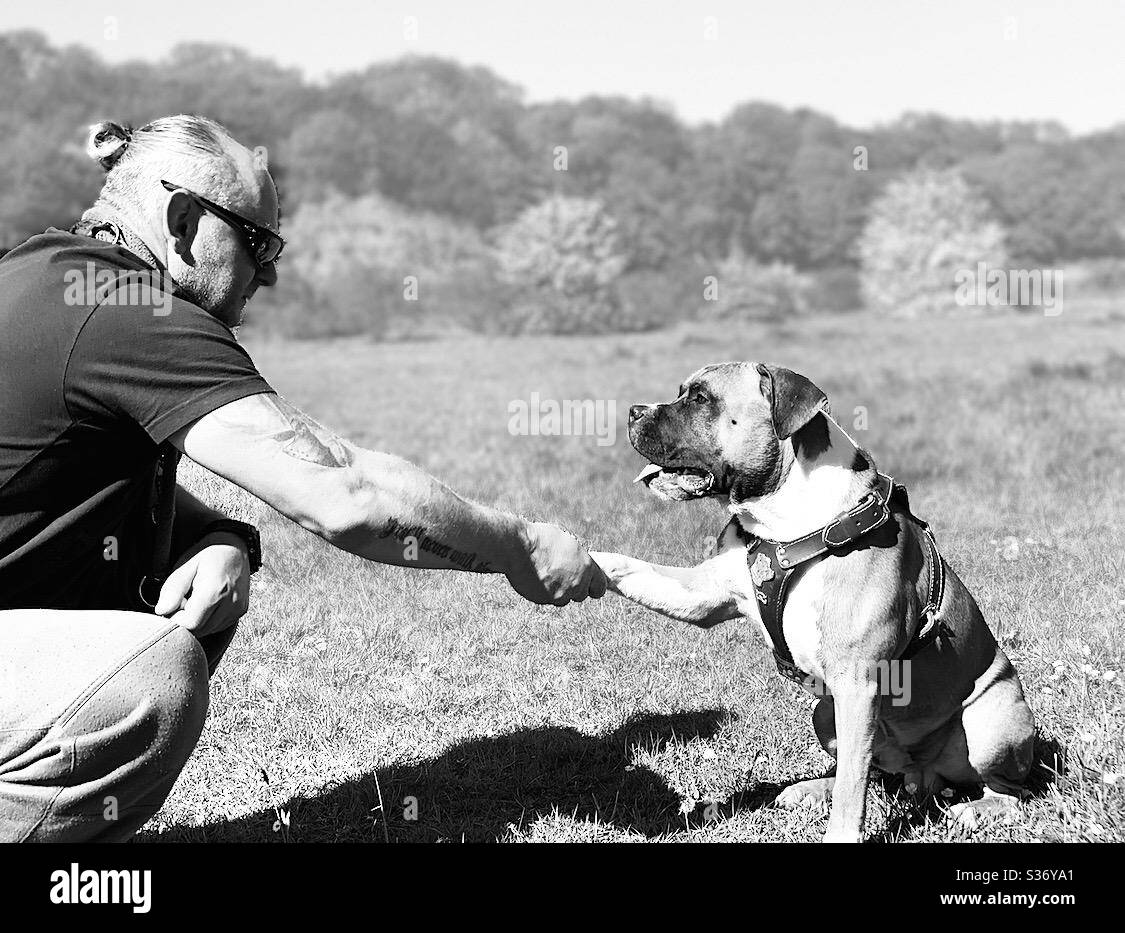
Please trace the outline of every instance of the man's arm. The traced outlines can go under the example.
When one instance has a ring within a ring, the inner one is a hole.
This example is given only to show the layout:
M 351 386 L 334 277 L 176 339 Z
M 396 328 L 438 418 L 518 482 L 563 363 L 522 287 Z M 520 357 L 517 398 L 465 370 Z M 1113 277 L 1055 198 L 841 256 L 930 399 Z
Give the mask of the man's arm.
M 399 457 L 360 448 L 337 436 L 276 394 L 266 392 L 234 401 L 201 418 L 172 437 L 172 442 L 195 462 L 252 493 L 294 521 L 338 547 L 376 562 L 422 568 L 504 573 L 518 593 L 535 602 L 560 604 L 604 594 L 605 577 L 573 537 L 554 526 L 529 522 L 464 499 L 432 477 Z

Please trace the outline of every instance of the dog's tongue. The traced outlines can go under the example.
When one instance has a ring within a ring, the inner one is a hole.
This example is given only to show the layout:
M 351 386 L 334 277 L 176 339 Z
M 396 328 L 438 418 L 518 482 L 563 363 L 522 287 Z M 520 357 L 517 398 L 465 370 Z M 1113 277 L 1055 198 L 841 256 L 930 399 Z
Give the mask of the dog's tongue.
M 649 463 L 640 473 L 633 482 L 644 482 L 648 490 L 663 499 L 681 501 L 706 495 L 712 483 L 711 475 L 700 471 L 687 469 L 668 471 L 658 465 Z

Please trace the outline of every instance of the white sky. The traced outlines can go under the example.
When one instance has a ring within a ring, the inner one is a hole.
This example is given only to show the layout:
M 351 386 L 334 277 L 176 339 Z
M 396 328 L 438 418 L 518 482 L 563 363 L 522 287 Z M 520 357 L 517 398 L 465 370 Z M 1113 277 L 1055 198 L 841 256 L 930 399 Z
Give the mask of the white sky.
M 971 118 L 1057 119 L 1079 134 L 1125 121 L 1125 0 L 729 0 L 310 0 L 189 0 L 171 3 L 148 0 L 0 0 L 0 30 L 27 27 L 43 30 L 55 44 L 86 44 L 111 61 L 159 58 L 180 40 L 230 42 L 320 77 L 409 53 L 434 54 L 488 67 L 528 90 L 528 100 L 573 99 L 592 93 L 649 96 L 669 103 L 686 120 L 720 119 L 737 103 L 750 99 L 809 106 L 859 127 L 892 119 L 905 110 L 927 110 Z M 406 17 L 416 18 L 417 38 L 406 37 Z

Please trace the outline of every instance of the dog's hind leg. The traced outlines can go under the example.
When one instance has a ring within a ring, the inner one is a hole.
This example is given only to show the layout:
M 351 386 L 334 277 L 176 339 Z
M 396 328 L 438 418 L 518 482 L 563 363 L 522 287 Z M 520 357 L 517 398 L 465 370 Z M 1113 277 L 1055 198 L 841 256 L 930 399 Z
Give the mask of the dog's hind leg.
M 1026 793 L 1023 785 L 1033 763 L 1035 728 L 1033 715 L 1025 699 L 1018 676 L 1003 652 L 997 647 L 997 657 L 982 680 L 986 687 L 974 693 L 963 709 L 960 726 L 951 734 L 938 766 L 940 773 L 952 783 L 984 786 L 984 796 L 980 799 L 958 804 L 950 808 L 949 814 L 962 828 L 975 829 L 981 817 L 1001 815 L 1013 811 Z

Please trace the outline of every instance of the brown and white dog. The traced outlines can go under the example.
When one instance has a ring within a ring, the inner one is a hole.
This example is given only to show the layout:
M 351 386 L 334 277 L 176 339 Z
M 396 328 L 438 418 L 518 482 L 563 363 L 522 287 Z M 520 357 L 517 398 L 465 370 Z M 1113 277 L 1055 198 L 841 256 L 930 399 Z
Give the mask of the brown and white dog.
M 861 841 L 870 765 L 902 775 L 910 793 L 931 794 L 953 786 L 983 786 L 985 797 L 950 808 L 958 822 L 975 827 L 978 813 L 1006 810 L 1015 804 L 1032 763 L 1035 726 L 1017 673 L 997 643 L 971 594 L 949 566 L 937 615 L 943 636 L 927 643 L 908 662 L 909 703 L 888 696 L 872 673 L 878 663 L 894 663 L 919 632 L 934 566 L 921 529 L 901 503 L 892 506 L 878 545 L 852 548 L 803 565 L 791 579 L 783 616 L 783 633 L 796 666 L 813 677 L 820 696 L 812 721 L 820 743 L 836 760 L 834 776 L 799 782 L 784 789 L 774 803 L 787 807 L 832 802 L 824 841 Z M 703 627 L 740 617 L 755 621 L 765 633 L 747 558 L 746 543 L 754 537 L 786 543 L 822 528 L 861 502 L 877 483 L 877 472 L 869 454 L 857 446 L 828 414 L 826 395 L 808 379 L 783 367 L 748 362 L 707 365 L 688 378 L 674 401 L 630 408 L 629 435 L 634 448 L 652 463 L 638 478 L 662 498 L 681 500 L 710 496 L 726 498 L 733 517 L 719 539 L 718 555 L 693 568 L 664 567 L 614 553 L 594 552 L 614 591 L 652 610 Z

